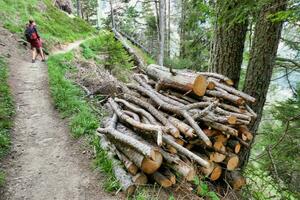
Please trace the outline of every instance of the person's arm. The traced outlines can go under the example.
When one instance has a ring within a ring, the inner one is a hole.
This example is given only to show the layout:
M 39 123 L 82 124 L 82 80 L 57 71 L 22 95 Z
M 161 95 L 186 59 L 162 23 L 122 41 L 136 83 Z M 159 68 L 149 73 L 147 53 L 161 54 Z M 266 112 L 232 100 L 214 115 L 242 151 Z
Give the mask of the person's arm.
M 40 37 L 37 30 L 37 27 L 38 26 L 34 25 L 34 29 L 37 35 L 37 38 L 40 39 Z

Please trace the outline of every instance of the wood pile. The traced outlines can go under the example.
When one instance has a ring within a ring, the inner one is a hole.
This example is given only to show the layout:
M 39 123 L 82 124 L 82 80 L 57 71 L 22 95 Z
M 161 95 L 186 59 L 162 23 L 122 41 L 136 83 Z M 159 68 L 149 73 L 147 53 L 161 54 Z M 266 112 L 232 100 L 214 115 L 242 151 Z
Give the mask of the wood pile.
M 192 181 L 196 175 L 202 175 L 213 181 L 226 181 L 235 189 L 239 189 L 246 183 L 245 179 L 239 172 L 240 153 L 243 148 L 249 148 L 249 144 L 253 138 L 252 133 L 248 130 L 248 126 L 257 116 L 246 103 L 255 103 L 254 98 L 232 87 L 233 83 L 229 78 L 216 73 L 200 72 L 195 72 L 184 70 L 170 70 L 164 67 L 156 65 L 150 65 L 144 69 L 146 74 L 133 74 L 134 83 L 120 86 L 122 92 L 108 99 L 107 105 L 111 113 L 110 117 L 105 120 L 102 127 L 97 129 L 97 133 L 101 139 L 101 147 L 108 151 L 110 156 L 113 160 L 115 175 L 120 182 L 124 191 L 128 194 L 132 194 L 136 186 L 155 181 L 163 187 L 167 188 L 175 184 L 178 179 Z

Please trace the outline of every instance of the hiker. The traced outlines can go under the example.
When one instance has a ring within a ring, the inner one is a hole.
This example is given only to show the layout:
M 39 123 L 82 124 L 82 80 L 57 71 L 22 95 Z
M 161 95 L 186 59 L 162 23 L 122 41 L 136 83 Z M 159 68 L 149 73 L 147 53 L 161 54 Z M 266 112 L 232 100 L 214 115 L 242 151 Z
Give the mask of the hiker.
M 25 36 L 26 36 L 27 41 L 31 44 L 32 56 L 32 63 L 35 63 L 36 58 L 39 53 L 42 59 L 42 62 L 45 62 L 45 57 L 42 48 L 42 42 L 38 33 L 37 30 L 35 22 L 33 20 L 29 20 L 29 24 L 26 24 Z

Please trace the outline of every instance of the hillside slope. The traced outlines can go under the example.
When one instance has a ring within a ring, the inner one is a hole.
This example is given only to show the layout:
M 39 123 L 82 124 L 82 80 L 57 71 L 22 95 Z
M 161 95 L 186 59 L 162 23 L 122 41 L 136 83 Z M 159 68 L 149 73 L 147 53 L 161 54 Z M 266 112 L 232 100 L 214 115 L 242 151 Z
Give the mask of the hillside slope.
M 46 45 L 46 47 L 51 48 L 56 44 L 74 41 L 88 36 L 95 32 L 95 29 L 93 28 L 87 23 L 81 19 L 76 17 L 72 18 L 70 17 L 64 12 L 58 9 L 53 5 L 51 0 L 20 0 L 16 1 L 6 0 L 0 0 L 0 24 L 6 28 L 13 33 L 16 33 L 22 37 L 24 30 L 26 24 L 29 19 L 34 19 L 37 23 L 40 34 Z

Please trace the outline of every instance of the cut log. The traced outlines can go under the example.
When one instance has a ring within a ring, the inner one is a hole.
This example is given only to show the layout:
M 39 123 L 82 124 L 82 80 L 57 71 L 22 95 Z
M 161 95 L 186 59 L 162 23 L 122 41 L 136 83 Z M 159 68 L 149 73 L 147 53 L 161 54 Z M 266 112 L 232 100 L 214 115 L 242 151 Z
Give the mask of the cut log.
M 184 155 L 185 155 L 189 158 L 195 161 L 201 165 L 205 167 L 207 167 L 209 166 L 209 162 L 208 162 L 195 154 L 183 147 L 178 144 L 171 139 L 170 136 L 166 135 L 163 135 L 163 141 L 168 144 L 174 147 L 175 149 L 176 147 L 176 150 Z
M 212 129 L 206 128 L 207 129 L 203 129 L 203 132 L 209 137 L 211 137 L 215 135 L 216 134 L 218 133 L 216 131 Z
M 159 172 L 154 172 L 156 173 L 152 174 L 152 178 L 160 185 L 164 188 L 167 188 L 172 186 L 172 184 L 171 180 L 170 180 L 162 174 Z
M 218 180 L 221 176 L 222 172 L 222 170 L 221 166 L 215 163 L 212 163 L 210 168 L 206 168 L 202 167 L 200 169 L 203 174 L 211 180 L 214 181 Z
M 116 154 L 118 157 L 123 163 L 126 169 L 130 174 L 135 175 L 137 174 L 138 168 L 135 164 L 131 161 L 122 153 L 117 150 L 116 149 Z
M 238 154 L 239 153 L 241 148 L 241 143 L 240 145 L 239 141 L 231 139 L 227 141 L 227 146 L 231 148 L 234 152 L 234 153 Z
M 138 151 L 144 155 L 149 157 L 154 160 L 155 160 L 156 150 L 150 146 L 147 145 L 129 136 L 123 134 L 111 126 L 108 127 L 103 129 L 104 128 L 99 128 L 96 130 L 100 133 L 103 133 L 108 135 L 114 139 L 124 144 L 126 144 L 130 146 Z M 114 116 L 116 116 L 115 113 Z M 114 120 L 113 118 L 112 120 Z
M 116 102 L 124 104 L 125 106 L 134 112 L 140 114 L 141 116 L 145 116 L 151 123 L 151 124 L 156 125 L 158 124 L 154 117 L 149 113 L 143 109 L 142 109 L 137 106 L 132 104 L 125 100 L 117 98 L 115 98 L 115 100 Z
M 191 73 L 187 74 L 188 73 L 181 73 L 180 71 L 176 71 L 176 75 L 173 75 L 168 68 L 162 66 L 151 64 L 146 69 L 146 73 L 150 76 L 159 81 L 160 81 L 160 85 L 162 85 L 166 88 L 170 88 L 169 87 L 177 89 L 185 92 L 192 91 L 197 95 L 202 97 L 205 93 L 208 83 L 205 77 L 206 76 Z
M 232 94 L 239 96 L 248 101 L 252 103 L 255 103 L 256 99 L 253 97 L 245 93 L 238 90 L 233 87 L 228 87 L 230 86 L 225 85 L 214 80 L 209 80 L 212 81 L 216 86 L 217 87 L 218 87 Z
M 169 179 L 172 183 L 172 184 L 176 184 L 176 178 L 175 174 L 174 174 L 167 168 L 165 167 L 161 167 L 159 172 Z
M 105 135 L 101 134 L 100 135 L 100 144 L 101 148 L 107 152 L 107 154 L 108 158 L 112 161 L 113 171 L 114 174 L 116 178 L 119 182 L 125 194 L 129 196 L 133 194 L 135 191 L 136 187 L 134 183 L 132 181 L 130 175 L 128 175 L 126 171 L 121 167 L 120 162 L 119 162 L 114 158 L 114 154 L 110 151 L 110 148 L 113 146 L 106 137 Z
M 226 151 L 226 149 L 223 143 L 219 141 L 218 141 L 214 143 L 213 148 L 220 151 Z
M 138 115 L 135 113 L 128 110 L 124 110 L 123 112 L 127 115 L 131 117 L 135 120 L 139 122 L 141 121 L 139 115 Z
M 247 110 L 252 116 L 255 120 L 257 118 L 257 114 L 252 110 L 250 106 L 246 104 L 245 106 Z
M 205 121 L 205 124 L 209 127 L 211 127 L 215 129 L 223 132 L 230 135 L 234 136 L 238 136 L 238 131 L 228 126 L 215 122 L 209 121 Z
M 174 147 L 170 145 L 166 145 L 167 151 L 172 154 L 177 154 L 177 151 L 175 147 L 174 149 Z
M 206 94 L 211 96 L 223 99 L 225 99 L 234 103 L 238 105 L 243 105 L 245 102 L 246 101 L 242 98 L 228 93 L 224 93 L 219 91 L 211 90 L 206 90 Z
M 231 112 L 221 109 L 223 108 L 216 107 L 216 109 L 214 110 L 217 114 L 218 113 L 229 116 L 234 116 L 240 119 L 247 120 L 247 121 L 251 121 L 251 117 L 250 117 L 247 115 L 239 113 Z
M 220 142 L 224 144 L 226 143 L 228 139 L 225 135 L 221 134 L 217 135 L 214 137 L 215 142 Z
M 246 186 L 246 180 L 241 174 L 239 171 L 233 171 L 231 172 L 226 172 L 225 178 L 227 182 L 231 185 L 233 189 L 237 190 L 241 189 L 245 184 Z
M 166 110 L 174 113 L 184 117 L 194 129 L 197 135 L 205 142 L 207 146 L 211 146 L 211 143 L 209 139 L 203 132 L 199 126 L 195 121 L 189 114 L 186 110 L 183 110 L 175 106 L 170 105 L 166 103 L 156 96 L 155 93 L 151 92 L 151 91 L 144 88 L 144 87 L 133 85 L 131 85 L 129 86 L 136 90 L 145 94 L 151 98 L 157 105 Z M 135 79 L 141 84 L 146 84 L 140 79 Z
M 133 148 L 125 146 L 119 143 L 115 143 L 116 147 L 123 153 L 137 166 L 145 173 L 147 174 L 151 174 L 158 170 L 158 169 L 161 165 L 163 160 L 162 157 L 162 156 L 159 152 L 155 152 L 156 154 L 155 156 L 155 160 L 153 160 L 144 156 L 133 149 Z
M 178 119 L 171 116 L 168 117 L 168 118 L 171 123 L 177 128 L 179 129 L 181 133 L 182 133 L 186 136 L 191 138 L 195 136 L 195 132 L 193 128 L 188 125 L 180 120 L 178 120 Z
M 233 154 L 229 155 L 231 156 L 226 157 L 225 161 L 227 168 L 227 170 L 232 171 L 236 169 L 239 163 L 239 157 L 237 155 Z
M 212 77 L 218 79 L 219 79 L 224 82 L 228 85 L 232 86 L 233 84 L 234 86 L 234 82 L 230 79 L 227 77 L 220 74 L 209 72 L 197 72 L 197 73 L 208 77 Z
M 133 182 L 137 185 L 146 185 L 148 181 L 148 179 L 146 175 L 144 173 L 140 172 L 141 173 L 138 173 L 134 176 L 132 178 Z
M 174 136 L 175 137 L 179 137 L 180 134 L 178 129 L 164 116 L 153 106 L 151 104 L 141 100 L 139 98 L 126 94 L 124 94 L 123 97 L 127 100 L 136 104 L 142 107 L 147 110 L 156 118 L 169 130 L 170 134 Z
M 188 164 L 180 159 L 177 155 L 172 155 L 162 150 L 160 151 L 164 158 L 167 162 L 170 165 L 167 165 L 179 174 L 188 181 L 193 181 L 196 175 L 196 172 L 194 168 L 191 164 Z
M 209 155 L 209 159 L 214 162 L 219 163 L 223 162 L 225 160 L 226 156 L 226 155 L 216 152 L 211 152 Z
M 238 129 L 241 134 L 242 134 L 242 138 L 245 142 L 247 140 L 251 141 L 253 138 L 253 134 L 249 131 L 248 127 L 244 125 L 240 125 Z
M 121 110 L 116 102 L 111 98 L 109 98 L 108 101 L 110 104 L 110 105 L 118 117 L 119 118 L 132 126 L 139 129 L 140 130 L 145 132 L 146 131 L 154 133 L 156 133 L 157 139 L 157 144 L 160 146 L 162 143 L 161 136 L 162 138 L 162 127 L 157 125 L 146 124 L 139 122 L 124 114 Z

